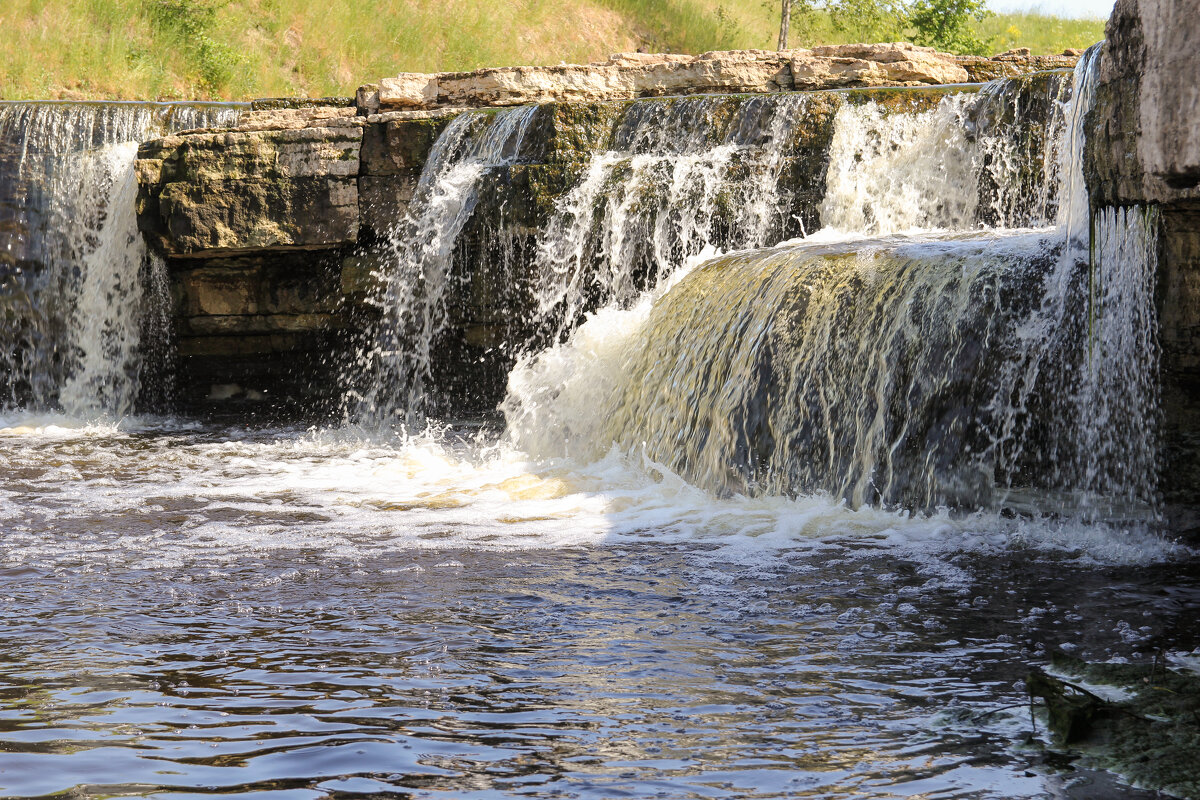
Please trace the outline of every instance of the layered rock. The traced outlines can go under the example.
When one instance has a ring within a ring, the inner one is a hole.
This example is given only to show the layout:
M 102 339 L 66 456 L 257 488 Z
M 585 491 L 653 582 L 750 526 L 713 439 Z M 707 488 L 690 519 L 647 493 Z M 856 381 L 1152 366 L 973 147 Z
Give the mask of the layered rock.
M 173 255 L 232 253 L 265 249 L 329 247 L 356 241 L 358 233 L 358 171 L 363 122 L 355 116 L 319 120 L 319 125 L 335 121 L 338 127 L 303 127 L 190 134 L 160 139 L 140 147 L 137 165 L 139 185 L 139 226 L 155 246 Z
M 1195 124 L 1200 108 L 1200 51 L 1196 47 L 1196 8 L 1187 0 L 1119 0 L 1107 26 L 1094 107 L 1089 117 L 1088 146 L 1089 188 L 1096 203 L 1106 205 L 1145 202 L 1170 203 L 1200 199 L 1200 127 Z
M 347 352 L 346 338 L 369 328 L 377 309 L 370 299 L 379 275 L 393 268 L 396 228 L 405 218 L 431 150 L 448 123 L 467 109 L 538 102 L 517 161 L 482 175 L 478 203 L 454 246 L 454 273 L 446 303 L 452 322 L 438 346 L 435 380 L 450 398 L 471 397 L 479 410 L 495 407 L 513 349 L 531 334 L 521 326 L 533 251 L 559 200 L 579 179 L 593 154 L 614 148 L 623 121 L 659 114 L 677 103 L 711 102 L 713 133 L 719 140 L 747 102 L 769 107 L 776 99 L 761 96 L 795 88 L 938 85 L 964 81 L 970 74 L 951 57 L 901 43 L 782 52 L 746 51 L 697 56 L 621 54 L 600 65 L 510 68 L 428 76 L 402 76 L 348 99 L 256 101 L 234 129 L 193 131 L 144 144 L 139 151 L 139 226 L 171 269 L 181 383 L 193 403 L 210 396 L 211 386 L 239 385 L 242 396 L 293 397 L 310 411 L 319 396 L 338 393 L 337 362 L 329 354 Z M 875 100 L 896 111 L 929 108 L 954 89 L 813 94 L 805 100 L 805 119 L 789 136 L 778 177 L 794 206 L 779 239 L 817 228 L 834 115 L 841 103 Z M 738 203 L 731 196 L 716 205 L 732 218 Z M 686 100 L 657 96 L 703 94 L 725 97 Z
M 959 57 L 906 43 L 840 45 L 780 51 L 754 50 L 718 51 L 695 55 L 624 53 L 611 56 L 607 61 L 584 65 L 487 68 L 473 71 L 429 74 L 404 73 L 358 89 L 359 112 L 370 114 L 383 110 L 522 105 L 529 103 L 606 101 L 670 95 L 710 93 L 753 93 L 872 86 L 941 85 L 986 80 L 1040 70 L 1072 67 L 1075 60 L 1072 56 L 1033 57 L 1026 54 L 1007 54 L 991 59 Z
M 967 72 L 970 82 L 984 82 L 1039 72 L 1055 70 L 1073 69 L 1082 51 L 1072 49 L 1064 51 L 1061 55 L 1031 55 L 1029 48 L 1019 48 L 992 57 L 972 56 L 954 56 L 955 62 Z
M 1106 29 L 1106 41 L 1101 52 L 1095 100 L 1087 121 L 1085 173 L 1093 207 L 1159 204 L 1158 322 L 1161 351 L 1165 458 L 1162 480 L 1167 498 L 1195 504 L 1195 487 L 1200 481 L 1200 124 L 1200 52 L 1194 45 L 1200 33 L 1200 22 L 1192 0 L 1118 0 Z M 1200 527 L 1200 516 L 1179 524 Z

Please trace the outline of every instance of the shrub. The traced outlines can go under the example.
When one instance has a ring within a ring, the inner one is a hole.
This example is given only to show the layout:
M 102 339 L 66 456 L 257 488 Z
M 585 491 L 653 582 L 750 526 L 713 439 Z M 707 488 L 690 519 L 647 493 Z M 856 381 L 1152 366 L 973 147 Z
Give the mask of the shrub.
M 986 54 L 991 43 L 990 39 L 985 40 L 976 35 L 970 26 L 972 21 L 978 22 L 991 15 L 985 4 L 985 0 L 916 0 L 908 16 L 908 23 L 915 31 L 913 38 L 914 43 L 956 53 L 982 55 Z

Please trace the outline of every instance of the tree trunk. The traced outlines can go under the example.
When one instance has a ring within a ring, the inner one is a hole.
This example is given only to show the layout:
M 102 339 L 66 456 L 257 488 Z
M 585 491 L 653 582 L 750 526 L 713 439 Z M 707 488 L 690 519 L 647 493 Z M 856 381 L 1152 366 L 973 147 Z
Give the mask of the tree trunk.
M 781 19 L 778 46 L 779 51 L 788 49 L 788 37 L 791 12 L 791 0 L 782 0 Z

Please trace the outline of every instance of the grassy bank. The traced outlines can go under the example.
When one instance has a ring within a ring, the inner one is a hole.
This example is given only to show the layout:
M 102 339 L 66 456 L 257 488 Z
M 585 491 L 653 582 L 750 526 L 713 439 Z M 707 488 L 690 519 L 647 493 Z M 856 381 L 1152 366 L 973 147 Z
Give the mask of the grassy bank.
M 0 9 L 0 25 L 8 45 L 0 51 L 0 98 L 164 98 L 238 99 L 262 96 L 350 94 L 359 83 L 403 71 L 463 70 L 483 66 L 591 61 L 640 47 L 654 51 L 696 52 L 725 48 L 773 47 L 778 23 L 774 10 L 752 0 L 366 0 L 5 0 Z M 992 16 L 979 26 L 998 51 L 1026 45 L 1036 52 L 1055 52 L 1092 43 L 1103 37 L 1103 20 L 1065 20 L 1034 14 Z M 847 41 L 826 19 L 817 19 L 804 39 L 793 39 L 794 46 Z

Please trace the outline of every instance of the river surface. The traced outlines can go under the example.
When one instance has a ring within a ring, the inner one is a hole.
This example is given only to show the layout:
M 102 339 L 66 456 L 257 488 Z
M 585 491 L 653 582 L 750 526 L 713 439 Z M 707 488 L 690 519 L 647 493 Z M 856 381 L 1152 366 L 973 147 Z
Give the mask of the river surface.
M 1158 535 L 1106 526 L 973 515 L 908 516 L 817 498 L 713 499 L 642 457 L 614 452 L 594 464 L 527 460 L 472 427 L 448 428 L 400 443 L 375 443 L 346 432 L 231 428 L 161 418 L 88 425 L 58 417 L 21 414 L 0 421 L 0 795 L 16 797 L 194 797 L 228 793 L 250 797 L 890 798 L 1140 797 L 1117 779 L 1046 755 L 1042 722 L 1032 727 L 1022 678 L 1055 647 L 1089 659 L 1141 661 L 1200 648 L 1200 563 L 1192 552 Z

